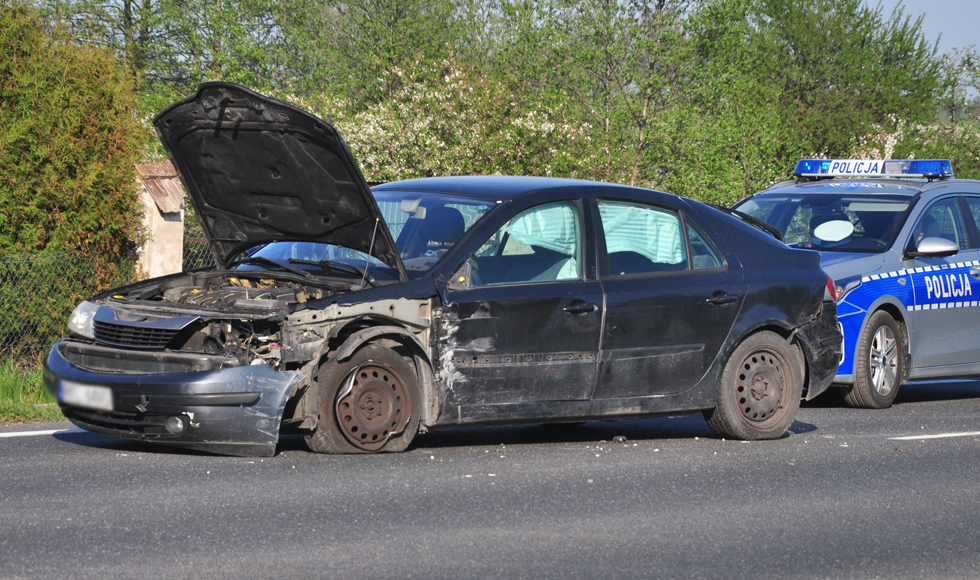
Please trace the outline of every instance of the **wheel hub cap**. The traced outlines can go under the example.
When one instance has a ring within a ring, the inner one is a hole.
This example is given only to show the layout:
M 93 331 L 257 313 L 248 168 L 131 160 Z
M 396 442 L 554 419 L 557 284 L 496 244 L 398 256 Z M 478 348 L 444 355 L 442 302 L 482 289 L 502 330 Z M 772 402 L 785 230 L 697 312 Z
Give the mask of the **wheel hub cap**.
M 885 396 L 891 392 L 896 383 L 898 362 L 898 345 L 893 332 L 888 326 L 880 326 L 874 334 L 870 348 L 869 359 L 871 371 L 871 382 L 878 395 Z
M 371 361 L 356 370 L 348 379 L 349 388 L 342 390 L 336 404 L 336 415 L 341 428 L 346 438 L 357 447 L 373 452 L 383 447 L 390 437 L 401 432 L 407 424 L 411 414 L 411 405 L 404 384 L 398 376 L 383 364 Z
M 774 355 L 767 351 L 757 351 L 746 357 L 739 368 L 739 373 L 736 380 L 736 397 L 740 411 L 747 420 L 754 422 L 762 422 L 771 417 L 775 411 L 781 407 L 782 403 L 783 379 L 781 361 Z

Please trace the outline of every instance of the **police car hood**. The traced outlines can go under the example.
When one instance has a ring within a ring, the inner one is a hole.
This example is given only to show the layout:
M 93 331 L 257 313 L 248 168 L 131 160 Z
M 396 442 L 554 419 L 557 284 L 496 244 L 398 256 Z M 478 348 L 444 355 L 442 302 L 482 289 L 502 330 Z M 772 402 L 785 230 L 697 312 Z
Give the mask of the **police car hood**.
M 884 262 L 885 254 L 874 254 L 851 252 L 826 252 L 821 252 L 821 266 L 828 276 L 837 281 L 856 276 L 870 275 L 878 272 Z
M 370 253 L 398 272 L 404 281 L 407 277 L 391 234 L 349 148 L 333 126 L 300 109 L 230 83 L 216 82 L 201 84 L 195 94 L 164 109 L 154 120 L 155 128 L 181 178 L 220 265 L 226 268 L 239 253 L 257 245 L 275 241 L 297 241 L 327 243 Z

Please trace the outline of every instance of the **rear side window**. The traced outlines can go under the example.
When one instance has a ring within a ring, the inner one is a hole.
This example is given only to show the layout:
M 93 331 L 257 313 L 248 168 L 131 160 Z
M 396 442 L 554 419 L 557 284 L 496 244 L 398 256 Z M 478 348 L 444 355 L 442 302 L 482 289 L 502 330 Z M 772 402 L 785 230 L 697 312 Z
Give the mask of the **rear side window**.
M 908 249 L 912 250 L 918 247 L 919 243 L 926 237 L 934 237 L 946 239 L 957 244 L 960 250 L 965 250 L 969 248 L 969 241 L 964 221 L 958 204 L 955 198 L 948 198 L 939 201 L 930 206 L 919 218 L 913 230 Z
M 609 276 L 614 276 L 683 270 L 688 268 L 687 253 L 680 218 L 676 212 L 635 203 L 599 200 L 598 204 L 606 245 Z
M 704 233 L 688 220 L 687 224 L 690 243 L 692 268 L 695 270 L 720 268 L 724 265 L 720 254 Z

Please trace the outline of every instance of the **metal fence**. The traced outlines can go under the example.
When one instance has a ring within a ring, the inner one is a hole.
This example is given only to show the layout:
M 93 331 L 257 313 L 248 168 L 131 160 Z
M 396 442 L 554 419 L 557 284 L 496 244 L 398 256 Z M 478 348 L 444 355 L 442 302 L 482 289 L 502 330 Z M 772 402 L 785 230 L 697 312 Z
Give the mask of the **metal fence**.
M 206 239 L 203 229 L 189 204 L 185 211 L 182 266 L 184 271 L 215 266 L 217 262 L 213 252 Z
M 74 307 L 82 300 L 102 290 L 133 281 L 136 272 L 135 264 L 129 261 L 112 262 L 70 253 L 46 253 L 36 255 L 0 256 L 0 358 L 18 365 L 35 366 L 40 362 L 44 352 L 57 340 L 67 333 L 66 323 Z
M 37 366 L 49 347 L 68 332 L 66 325 L 71 312 L 79 302 L 103 290 L 135 281 L 138 273 L 135 262 L 126 261 L 111 263 L 85 256 L 63 252 L 32 255 L 14 255 L 0 256 L 0 359 L 22 366 Z M 192 210 L 184 220 L 183 270 L 188 270 L 214 266 L 217 261 Z

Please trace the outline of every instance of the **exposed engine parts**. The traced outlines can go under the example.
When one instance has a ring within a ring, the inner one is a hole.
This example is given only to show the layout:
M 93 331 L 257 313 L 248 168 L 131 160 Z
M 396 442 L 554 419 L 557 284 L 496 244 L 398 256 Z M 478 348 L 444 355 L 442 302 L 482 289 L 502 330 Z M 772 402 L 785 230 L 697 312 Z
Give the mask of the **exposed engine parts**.
M 171 338 L 162 340 L 165 351 L 222 356 L 235 366 L 267 364 L 279 370 L 285 362 L 305 362 L 316 350 L 311 343 L 320 343 L 325 337 L 325 332 L 283 332 L 283 324 L 289 315 L 308 308 L 306 303 L 334 295 L 330 287 L 310 286 L 290 281 L 271 278 L 248 278 L 240 276 L 191 274 L 163 284 L 144 287 L 125 295 L 113 295 L 110 303 L 117 320 L 124 320 L 128 323 L 145 322 L 148 333 L 159 332 L 152 328 L 154 321 L 180 314 L 196 315 L 194 319 L 179 330 L 173 329 Z M 291 346 L 289 356 L 283 357 L 287 340 Z M 127 346 L 117 342 L 116 346 Z
M 273 311 L 295 304 L 304 304 L 310 299 L 315 300 L 331 295 L 322 288 L 307 287 L 298 284 L 267 279 L 253 280 L 234 277 L 212 280 L 206 285 L 179 286 L 162 291 L 162 299 L 167 302 L 192 304 L 205 307 L 222 309 L 243 308 L 258 308 Z
M 211 365 L 230 366 L 268 365 L 276 370 L 292 370 L 300 367 L 318 355 L 325 340 L 339 337 L 334 330 L 346 326 L 346 334 L 355 333 L 367 325 L 383 325 L 395 319 L 423 331 L 428 323 L 428 302 L 397 300 L 361 305 L 341 306 L 323 301 L 343 291 L 332 284 L 313 286 L 263 273 L 251 277 L 207 272 L 174 277 L 158 284 L 142 285 L 123 294 L 113 294 L 103 303 L 112 314 L 100 315 L 95 324 L 95 342 L 117 348 L 137 349 L 147 353 L 159 352 L 163 355 L 206 355 Z M 187 364 L 201 364 L 198 359 L 188 359 Z M 352 318 L 359 318 L 362 322 L 347 325 Z

